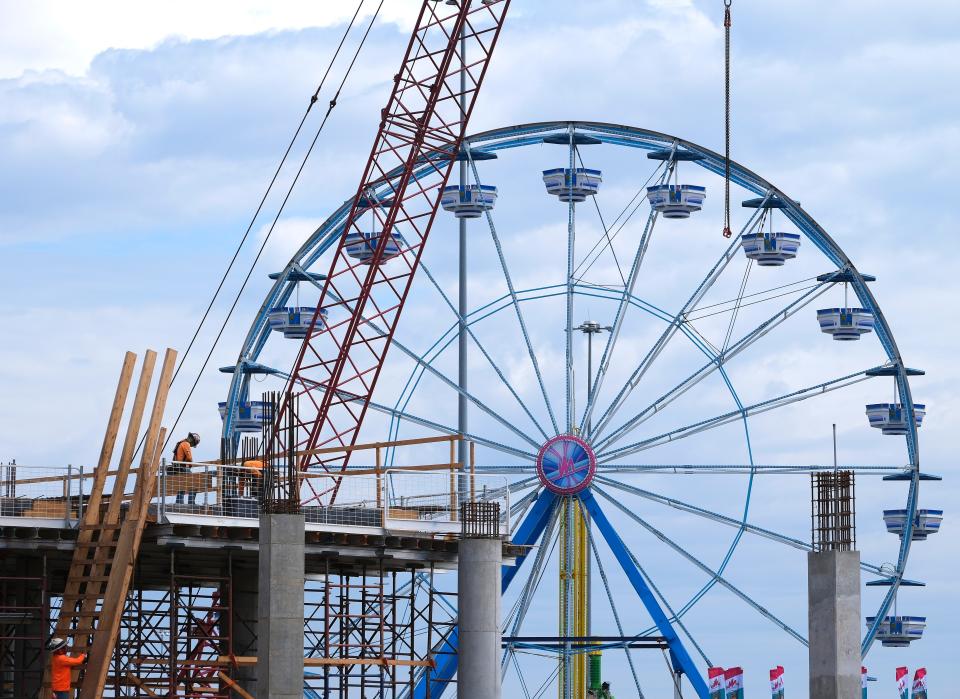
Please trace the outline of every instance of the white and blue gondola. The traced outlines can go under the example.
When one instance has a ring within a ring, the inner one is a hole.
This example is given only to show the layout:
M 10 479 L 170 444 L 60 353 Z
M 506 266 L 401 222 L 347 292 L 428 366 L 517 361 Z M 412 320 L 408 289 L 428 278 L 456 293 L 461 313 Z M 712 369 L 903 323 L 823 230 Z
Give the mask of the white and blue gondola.
M 282 333 L 285 338 L 294 339 L 304 339 L 307 335 L 313 318 L 317 309 L 313 307 L 273 307 L 268 314 L 268 322 L 271 329 Z M 328 309 L 321 309 L 317 324 L 317 329 L 323 329 L 326 325 L 326 320 L 329 314 Z
M 876 638 L 886 647 L 907 647 L 912 642 L 921 638 L 926 625 L 926 617 L 918 616 L 905 616 L 897 615 L 884 617 L 879 623 Z M 867 628 L 871 628 L 878 617 L 866 617 Z
M 602 172 L 596 169 L 578 168 L 572 170 L 568 168 L 556 168 L 542 171 L 544 183 L 548 194 L 557 196 L 561 202 L 583 202 L 588 196 L 596 195 L 602 180 Z
M 363 264 L 372 264 L 377 249 L 380 244 L 384 244 L 384 249 L 379 263 L 383 263 L 400 255 L 401 251 L 409 247 L 400 233 L 394 232 L 384 238 L 379 232 L 363 232 L 351 231 L 346 236 L 345 242 L 347 254 Z
M 866 413 L 870 426 L 879 429 L 886 435 L 897 435 L 901 436 L 907 434 L 907 424 L 904 410 L 901 403 L 879 403 L 866 405 Z M 925 413 L 925 404 L 914 403 L 914 416 L 917 429 L 921 426 Z
M 662 184 L 653 186 L 647 188 L 647 197 L 652 208 L 668 219 L 681 219 L 688 218 L 691 213 L 701 210 L 705 195 L 706 188 L 702 186 L 683 184 Z
M 870 310 L 861 308 L 831 308 L 817 310 L 817 318 L 821 331 L 832 336 L 834 340 L 843 341 L 859 340 L 861 335 L 871 332 L 874 328 L 875 319 L 873 314 Z
M 271 406 L 269 402 L 263 401 L 249 401 L 238 403 L 233 417 L 234 431 L 239 432 L 260 432 L 265 425 L 271 424 Z M 220 402 L 218 406 L 222 421 L 226 419 L 227 402 Z
M 441 200 L 443 210 L 454 213 L 456 218 L 471 219 L 480 217 L 485 212 L 493 209 L 498 196 L 496 186 L 488 185 L 470 185 L 462 187 L 455 184 L 444 188 Z
M 943 518 L 943 510 L 929 509 L 918 509 L 914 517 L 911 540 L 915 541 L 924 540 L 930 535 L 938 532 Z M 895 534 L 902 538 L 907 521 L 907 509 L 902 509 L 883 510 L 883 517 L 888 532 Z
M 801 235 L 783 232 L 757 232 L 741 235 L 741 245 L 747 258 L 757 261 L 758 266 L 783 266 L 786 261 L 796 257 L 801 240 Z

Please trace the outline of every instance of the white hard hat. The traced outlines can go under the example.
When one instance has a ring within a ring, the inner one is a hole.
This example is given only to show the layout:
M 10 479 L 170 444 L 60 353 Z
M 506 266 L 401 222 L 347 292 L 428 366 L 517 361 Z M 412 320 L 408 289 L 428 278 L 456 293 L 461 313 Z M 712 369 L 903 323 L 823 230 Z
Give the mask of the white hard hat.
M 67 646 L 67 642 L 65 639 L 58 637 L 52 637 L 46 645 L 46 649 L 51 652 L 59 650 Z

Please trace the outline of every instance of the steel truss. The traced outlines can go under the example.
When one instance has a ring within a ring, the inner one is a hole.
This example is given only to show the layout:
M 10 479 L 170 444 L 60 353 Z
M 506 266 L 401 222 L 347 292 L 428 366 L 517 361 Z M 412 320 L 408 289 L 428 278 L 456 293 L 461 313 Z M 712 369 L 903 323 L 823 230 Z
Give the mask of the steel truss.
M 301 398 L 297 419 L 296 451 L 302 453 L 300 467 L 306 471 L 312 464 L 335 472 L 343 469 L 350 453 L 320 459 L 310 451 L 322 445 L 352 445 L 355 441 L 391 341 L 451 170 L 510 2 L 462 2 L 454 6 L 425 0 L 382 118 L 380 128 L 327 275 L 313 321 L 293 369 L 288 392 Z M 351 259 L 345 242 L 349 235 L 369 236 L 370 260 Z M 390 266 L 383 265 L 388 241 L 396 240 L 400 253 Z M 387 184 L 389 196 L 378 199 L 376 192 Z M 414 178 L 414 170 L 427 166 L 427 174 Z M 275 424 L 286 425 L 284 414 L 278 415 Z

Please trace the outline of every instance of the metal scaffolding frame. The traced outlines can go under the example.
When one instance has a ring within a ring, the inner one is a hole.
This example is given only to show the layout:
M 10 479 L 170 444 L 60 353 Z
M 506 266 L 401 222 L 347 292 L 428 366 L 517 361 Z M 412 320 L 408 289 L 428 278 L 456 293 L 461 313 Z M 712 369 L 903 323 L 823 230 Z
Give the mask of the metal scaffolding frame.
M 47 578 L 45 574 L 40 576 L 0 576 L 0 699 L 34 699 L 41 696 L 42 677 L 47 655 L 45 645 L 50 626 L 50 606 L 47 591 Z M 45 573 L 46 562 L 44 558 L 43 567 Z

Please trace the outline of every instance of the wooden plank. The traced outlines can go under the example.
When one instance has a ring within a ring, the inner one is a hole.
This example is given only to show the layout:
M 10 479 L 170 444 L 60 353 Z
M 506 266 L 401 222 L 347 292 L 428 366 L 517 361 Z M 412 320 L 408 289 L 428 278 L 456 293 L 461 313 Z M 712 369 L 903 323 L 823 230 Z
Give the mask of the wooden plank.
M 112 528 L 120 526 L 121 498 L 116 496 L 124 493 L 138 439 L 147 400 L 154 373 L 157 355 L 154 350 L 147 350 L 145 355 L 118 465 L 114 482 L 112 495 L 109 499 L 105 513 L 99 513 L 101 498 L 97 499 L 97 510 L 88 507 L 85 523 L 90 524 L 92 513 L 95 526 Z M 89 576 L 85 575 L 82 579 L 87 580 L 91 577 L 102 579 L 111 574 L 112 561 L 97 561 L 96 556 Z M 88 593 L 82 603 L 80 612 L 92 611 L 96 606 L 104 591 L 103 587 L 92 589 L 88 586 Z M 92 633 L 93 627 L 91 622 L 85 622 L 81 619 L 77 626 Z M 84 543 L 84 534 L 88 541 L 93 534 L 88 529 L 78 535 L 78 543 Z M 80 635 L 81 642 L 76 649 L 81 652 L 87 649 L 86 635 Z M 98 549 L 113 542 L 103 541 L 100 536 L 96 545 Z M 66 591 L 70 591 L 70 580 Z
M 67 475 L 41 477 L 22 479 L 17 479 L 12 482 L 16 485 L 59 482 L 69 480 L 82 480 L 95 479 L 97 475 L 96 471 L 89 473 L 84 473 L 82 476 L 78 473 Z M 106 476 L 116 475 L 118 471 L 108 471 Z
M 133 501 L 121 530 L 114 563 L 110 571 L 110 577 L 104 597 L 103 612 L 92 644 L 79 694 L 79 699 L 96 699 L 102 696 L 124 607 L 124 603 L 133 572 L 150 502 L 154 494 L 166 430 L 161 424 L 176 360 L 176 351 L 167 348 L 148 425 L 140 466 L 140 476 L 137 480 L 136 491 L 140 497 Z
M 126 673 L 127 680 L 150 697 L 152 698 L 162 696 L 155 692 L 143 681 L 130 673 Z
M 294 456 L 314 455 L 371 450 L 378 448 L 385 448 L 426 444 L 448 441 L 456 441 L 460 440 L 460 435 L 442 435 L 442 436 L 378 442 L 373 442 L 348 446 L 324 447 L 296 452 Z M 198 464 L 206 464 L 215 465 L 223 463 L 227 465 L 240 463 L 240 458 L 223 462 L 219 460 L 196 462 Z M 274 456 L 284 458 L 288 455 L 285 452 Z
M 219 672 L 218 676 L 221 680 L 223 682 L 235 692 L 243 699 L 254 699 L 254 697 L 246 691 L 238 684 L 223 672 Z
M 419 660 L 412 660 L 408 658 L 369 657 L 365 658 L 336 658 L 304 657 L 304 667 L 341 666 L 361 665 L 372 666 L 425 667 L 434 667 L 434 661 L 429 659 Z M 185 667 L 203 667 L 210 666 L 221 667 L 242 666 L 246 667 L 258 665 L 258 656 L 221 656 L 217 659 L 193 660 L 178 660 L 177 665 Z M 134 661 L 136 665 L 147 666 L 165 666 L 169 664 L 169 660 L 162 658 L 140 658 Z
M 123 365 L 114 400 L 111 409 L 100 455 L 94 472 L 95 476 L 88 504 L 88 517 L 91 522 L 96 520 L 99 507 L 99 498 L 102 493 L 118 435 L 120 422 L 131 382 L 136 361 L 136 355 L 128 351 L 125 355 Z
M 447 471 L 453 468 L 459 468 L 461 464 L 455 461 L 435 464 L 391 467 L 390 469 L 381 470 L 381 473 L 392 472 L 402 472 Z M 323 478 L 348 478 L 354 476 L 372 475 L 377 474 L 377 467 L 370 469 L 364 469 L 350 470 L 342 473 L 338 472 L 324 473 L 305 473 L 301 474 L 301 479 L 305 480 Z

